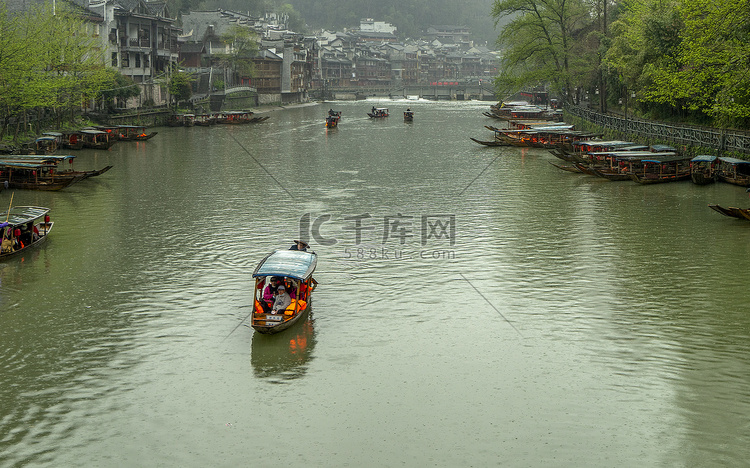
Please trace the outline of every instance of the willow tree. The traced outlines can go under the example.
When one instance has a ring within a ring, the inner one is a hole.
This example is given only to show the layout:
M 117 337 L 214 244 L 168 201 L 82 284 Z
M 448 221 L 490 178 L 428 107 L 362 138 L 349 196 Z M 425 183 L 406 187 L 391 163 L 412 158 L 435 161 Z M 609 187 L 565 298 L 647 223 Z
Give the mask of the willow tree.
M 583 39 L 592 26 L 592 17 L 589 5 L 583 0 L 496 0 L 492 9 L 492 15 L 496 23 L 507 17 L 512 18 L 501 31 L 497 41 L 502 53 L 500 74 L 494 81 L 499 94 L 511 94 L 525 87 L 548 83 L 554 91 L 568 100 L 572 99 L 572 89 L 578 83 L 580 75 L 590 72 L 592 60 L 591 51 L 585 48 Z
M 58 5 L 55 12 L 48 4 L 19 15 L 8 15 L 4 9 L 0 10 L 0 110 L 6 125 L 14 118 L 19 122 L 32 111 L 44 109 L 52 110 L 59 120 L 65 112 L 80 109 L 82 103 L 94 97 L 106 79 L 104 64 L 100 49 L 100 44 L 90 29 L 90 24 Z

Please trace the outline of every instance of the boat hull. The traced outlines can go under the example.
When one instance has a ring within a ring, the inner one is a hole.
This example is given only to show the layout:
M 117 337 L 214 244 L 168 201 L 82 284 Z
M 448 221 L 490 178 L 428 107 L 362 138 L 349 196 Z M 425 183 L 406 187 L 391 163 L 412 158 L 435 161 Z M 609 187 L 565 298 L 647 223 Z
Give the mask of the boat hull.
M 274 315 L 263 313 L 259 314 L 255 313 L 253 317 L 252 328 L 258 332 L 264 334 L 275 334 L 285 330 L 304 319 L 307 315 L 311 306 L 308 304 L 306 308 L 295 315 L 286 320 L 282 320 L 277 323 L 275 321 L 267 320 L 268 316 L 274 317 Z M 286 317 L 282 315 L 276 315 L 276 317 Z

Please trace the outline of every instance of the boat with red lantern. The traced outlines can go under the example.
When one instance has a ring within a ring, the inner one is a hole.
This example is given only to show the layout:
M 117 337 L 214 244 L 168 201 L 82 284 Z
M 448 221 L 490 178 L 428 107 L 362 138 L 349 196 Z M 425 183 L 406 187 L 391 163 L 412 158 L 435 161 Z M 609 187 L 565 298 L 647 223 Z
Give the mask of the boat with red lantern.
M 0 182 L 8 188 L 40 190 L 60 190 L 75 182 L 91 177 L 100 175 L 112 168 L 112 165 L 96 170 L 79 171 L 72 168 L 72 164 L 75 156 L 69 155 L 0 155 Z M 66 169 L 65 162 L 69 163 L 70 167 Z
M 317 263 L 317 255 L 313 252 L 294 250 L 276 250 L 265 257 L 258 265 L 252 275 L 255 279 L 252 327 L 260 333 L 273 334 L 287 329 L 307 315 L 310 308 L 310 297 L 317 283 L 312 277 Z M 282 311 L 274 312 L 264 296 L 267 289 L 280 289 L 283 284 L 291 298 L 291 303 Z
M 49 215 L 50 209 L 45 207 L 31 206 L 12 206 L 9 210 L 0 214 L 0 232 L 2 240 L 0 246 L 0 260 L 15 255 L 40 244 L 46 240 L 54 224 L 50 219 Z

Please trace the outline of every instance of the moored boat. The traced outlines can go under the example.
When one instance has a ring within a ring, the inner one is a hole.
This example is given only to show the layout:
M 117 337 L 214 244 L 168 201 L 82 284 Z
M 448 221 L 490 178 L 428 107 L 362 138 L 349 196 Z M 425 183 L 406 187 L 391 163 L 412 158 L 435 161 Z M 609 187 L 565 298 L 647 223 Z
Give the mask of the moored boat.
M 253 312 L 252 317 L 252 327 L 260 333 L 269 334 L 277 333 L 288 328 L 305 316 L 310 308 L 310 297 L 317 283 L 312 277 L 316 267 L 317 257 L 316 253 L 296 250 L 276 250 L 265 257 L 258 265 L 252 275 L 255 280 Z M 272 279 L 280 279 L 289 291 L 292 298 L 291 304 L 281 313 L 273 313 L 263 297 L 264 290 L 271 286 Z
M 716 168 L 716 172 L 718 179 L 724 182 L 745 187 L 750 187 L 750 160 L 746 160 L 730 157 L 717 157 L 718 162 Z
M 658 152 L 653 154 L 657 156 L 648 157 L 641 160 L 642 165 L 640 169 L 630 173 L 631 178 L 635 181 L 642 184 L 647 184 L 669 182 L 684 180 L 691 178 L 690 163 L 690 157 L 678 155 L 670 155 L 658 156 Z
M 146 126 L 122 125 L 117 127 L 117 136 L 118 140 L 127 141 L 144 141 L 148 140 L 158 134 L 158 132 L 146 133 Z
M 50 219 L 49 215 L 50 209 L 36 206 L 15 206 L 0 214 L 0 232 L 2 241 L 0 245 L 0 260 L 20 253 L 45 241 L 54 224 Z
M 471 140 L 479 144 L 486 146 L 514 146 L 509 143 L 505 141 L 499 139 L 489 140 L 490 141 L 484 140 L 479 140 L 472 137 L 470 137 Z
M 96 129 L 88 128 L 81 130 L 80 133 L 83 140 L 83 148 L 100 149 L 109 149 L 117 142 L 116 138 L 108 132 Z
M 717 157 L 710 155 L 700 155 L 691 159 L 690 165 L 691 171 L 691 178 L 693 182 L 698 185 L 705 185 L 713 183 L 717 181 L 716 165 Z

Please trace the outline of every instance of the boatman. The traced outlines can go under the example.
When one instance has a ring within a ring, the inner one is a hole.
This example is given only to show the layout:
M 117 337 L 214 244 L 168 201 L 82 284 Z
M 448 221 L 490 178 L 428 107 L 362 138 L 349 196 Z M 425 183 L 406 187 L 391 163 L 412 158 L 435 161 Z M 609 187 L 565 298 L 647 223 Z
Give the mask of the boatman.
M 289 250 L 307 251 L 308 246 L 310 245 L 305 242 L 300 240 L 295 240 L 294 242 L 295 244 L 291 246 Z

